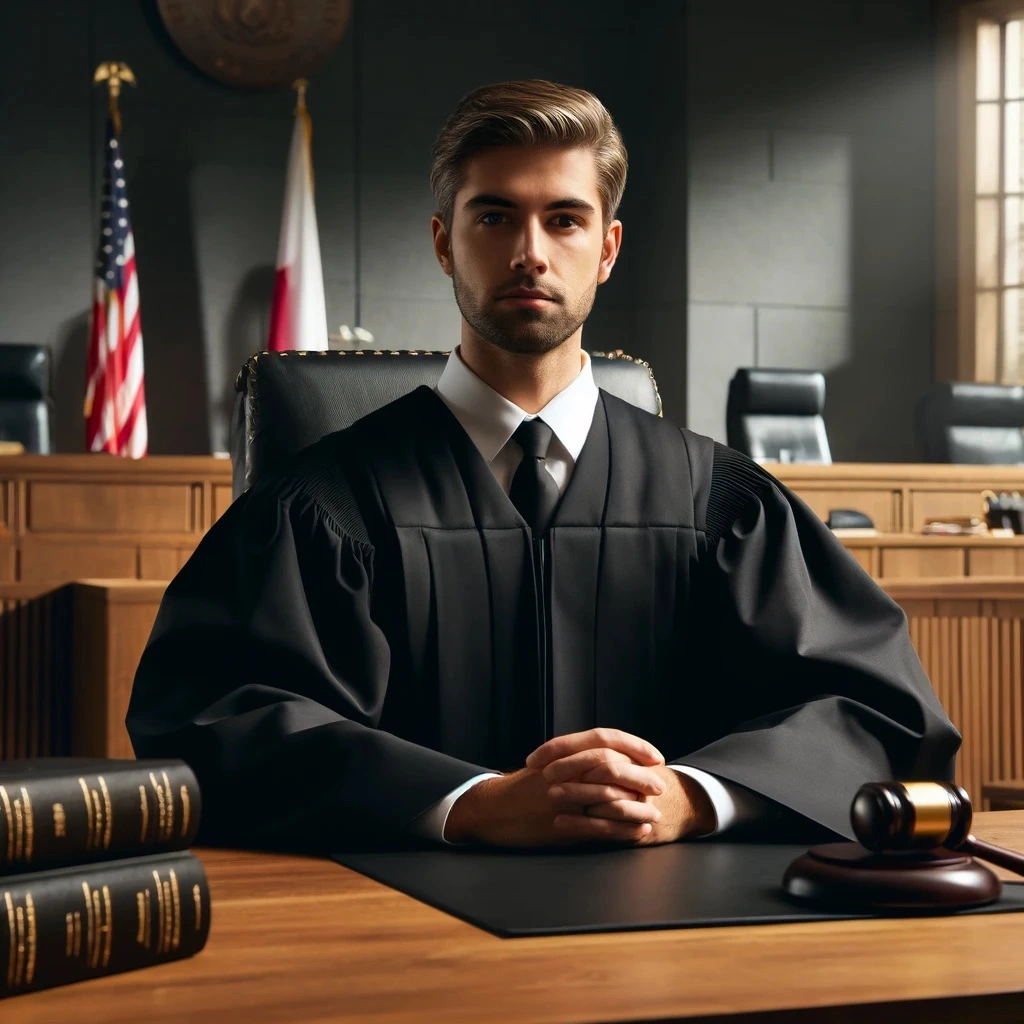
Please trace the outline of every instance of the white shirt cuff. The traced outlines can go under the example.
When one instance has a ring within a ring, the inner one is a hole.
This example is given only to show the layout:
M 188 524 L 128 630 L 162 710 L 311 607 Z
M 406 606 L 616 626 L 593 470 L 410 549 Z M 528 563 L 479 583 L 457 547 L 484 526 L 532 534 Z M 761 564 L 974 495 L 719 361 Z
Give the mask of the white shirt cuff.
M 412 830 L 422 837 L 450 845 L 461 845 L 451 843 L 444 838 L 444 829 L 449 812 L 458 798 L 475 785 L 488 778 L 500 777 L 498 773 L 483 773 L 471 778 L 452 791 L 417 817 L 411 826 Z
M 738 826 L 754 822 L 768 815 L 771 802 L 752 791 L 693 767 L 670 763 L 670 768 L 693 779 L 701 786 L 710 800 L 716 816 L 716 826 L 706 836 L 718 835 Z

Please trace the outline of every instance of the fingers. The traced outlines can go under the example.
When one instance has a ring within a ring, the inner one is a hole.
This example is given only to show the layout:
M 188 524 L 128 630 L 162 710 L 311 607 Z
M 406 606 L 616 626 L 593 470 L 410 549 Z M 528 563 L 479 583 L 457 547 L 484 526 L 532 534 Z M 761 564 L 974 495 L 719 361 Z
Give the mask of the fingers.
M 650 834 L 653 826 L 649 823 L 636 823 L 582 815 L 560 814 L 555 817 L 554 822 L 555 829 L 565 841 L 583 842 L 588 841 L 604 841 L 637 842 Z
M 665 763 L 664 757 L 654 746 L 641 738 L 617 729 L 597 728 L 555 737 L 539 747 L 528 756 L 525 763 L 528 768 L 542 769 L 553 762 L 583 751 L 599 748 L 605 748 L 619 752 L 635 763 L 643 765 L 661 765 Z
M 638 792 L 618 786 L 605 784 L 587 784 L 576 781 L 572 781 L 553 786 L 548 791 L 549 798 L 560 804 L 582 806 L 611 802 L 617 800 L 638 800 Z
M 661 820 L 662 814 L 653 804 L 631 800 L 617 800 L 609 802 L 586 807 L 585 815 L 589 817 L 614 821 L 623 821 L 635 823 L 648 823 L 655 824 Z
M 587 751 L 556 761 L 543 770 L 544 779 L 552 786 L 571 782 L 578 783 L 616 786 L 642 795 L 659 796 L 664 792 L 664 783 L 654 769 L 636 765 L 626 760 L 614 758 L 614 752 L 604 751 Z M 613 755 L 606 759 L 605 755 Z

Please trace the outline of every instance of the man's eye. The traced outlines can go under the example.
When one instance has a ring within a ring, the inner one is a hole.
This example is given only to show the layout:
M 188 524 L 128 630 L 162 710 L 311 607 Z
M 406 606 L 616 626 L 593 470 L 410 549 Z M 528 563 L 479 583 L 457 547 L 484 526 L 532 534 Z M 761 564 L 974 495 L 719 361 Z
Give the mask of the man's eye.
M 491 225 L 495 225 L 500 223 L 506 219 L 506 217 L 503 213 L 496 212 L 485 213 L 481 218 L 481 223 Z
M 579 226 L 579 222 L 577 218 L 571 215 L 565 214 L 556 216 L 555 220 L 556 226 L 560 228 L 571 228 Z

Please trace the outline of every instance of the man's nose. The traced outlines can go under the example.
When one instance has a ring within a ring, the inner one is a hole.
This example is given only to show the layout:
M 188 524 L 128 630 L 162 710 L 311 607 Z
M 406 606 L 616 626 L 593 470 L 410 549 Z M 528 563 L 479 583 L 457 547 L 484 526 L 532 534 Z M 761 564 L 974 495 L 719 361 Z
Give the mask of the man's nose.
M 512 271 L 538 274 L 546 271 L 548 266 L 543 232 L 540 224 L 530 221 L 523 225 L 522 229 L 518 234 L 517 243 L 511 263 Z

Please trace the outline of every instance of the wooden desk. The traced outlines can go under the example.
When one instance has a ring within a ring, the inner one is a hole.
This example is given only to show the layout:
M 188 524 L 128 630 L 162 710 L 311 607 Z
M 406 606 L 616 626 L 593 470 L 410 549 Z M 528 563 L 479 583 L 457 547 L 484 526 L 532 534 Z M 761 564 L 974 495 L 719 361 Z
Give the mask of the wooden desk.
M 935 1024 L 1024 1019 L 1024 914 L 668 930 L 503 940 L 346 869 L 321 860 L 203 850 L 212 890 L 212 933 L 206 950 L 191 960 L 20 997 L 0 1003 L 3 1024 L 47 1024 L 69 1020 L 81 1024 L 177 1024 L 358 1021 L 418 1024 L 475 1024 L 693 1020 L 729 1013 L 728 1020 L 849 1024 L 925 1021 Z M 978 816 L 976 833 L 990 840 L 1024 850 L 1024 811 Z M 791 1011 L 764 1019 L 766 1011 Z
M 981 514 L 981 495 L 984 490 L 1024 492 L 1024 466 L 990 466 L 927 464 L 836 463 L 832 465 L 775 464 L 764 467 L 798 494 L 818 514 L 826 520 L 831 509 L 853 508 L 865 512 L 881 532 L 918 534 L 928 520 L 952 516 L 976 516 Z
M 932 536 L 892 533 L 875 536 L 840 536 L 840 541 L 871 576 L 881 581 L 987 576 L 1024 576 L 1024 535 L 1008 537 L 974 536 Z

